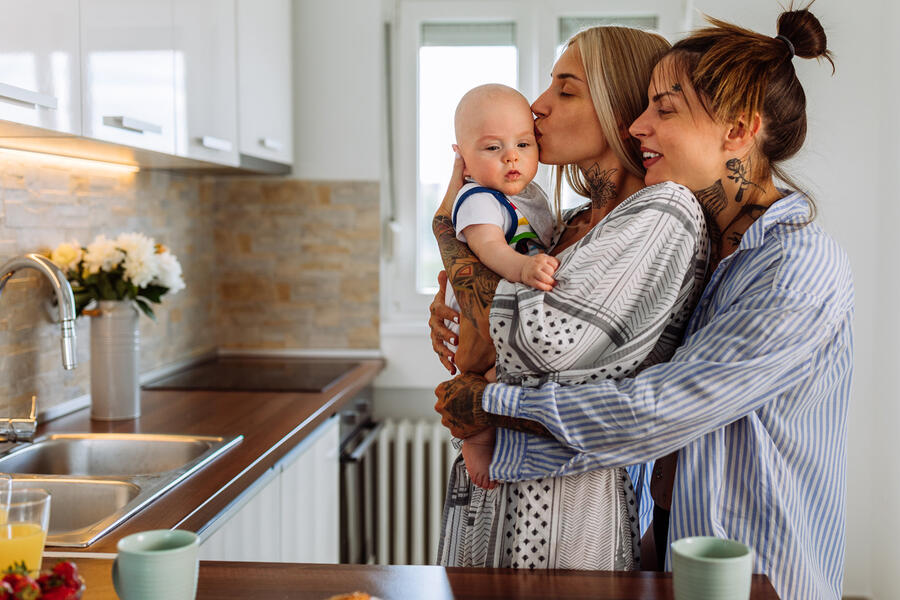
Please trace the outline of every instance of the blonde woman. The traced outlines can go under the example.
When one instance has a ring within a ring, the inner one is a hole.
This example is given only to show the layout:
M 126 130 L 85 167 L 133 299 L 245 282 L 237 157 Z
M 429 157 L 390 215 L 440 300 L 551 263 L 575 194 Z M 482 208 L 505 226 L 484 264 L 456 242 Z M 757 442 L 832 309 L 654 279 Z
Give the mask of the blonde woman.
M 482 374 L 495 365 L 498 378 L 504 383 L 534 387 L 548 381 L 576 384 L 623 377 L 672 355 L 705 277 L 708 246 L 702 208 L 688 189 L 670 182 L 644 189 L 640 150 L 626 128 L 646 107 L 646 90 L 653 66 L 670 45 L 658 35 L 623 27 L 597 27 L 576 34 L 554 67 L 549 88 L 532 104 L 541 163 L 558 165 L 557 176 L 566 176 L 575 190 L 591 201 L 564 214 L 551 251 L 560 261 L 554 289 L 548 293 L 498 279 L 454 238 L 448 207 L 461 183 L 462 164 L 457 165 L 447 198 L 435 218 L 434 227 L 450 281 L 461 306 L 459 345 L 454 361 L 461 371 Z M 451 566 L 633 570 L 639 564 L 637 504 L 625 466 L 517 482 L 477 488 L 468 480 L 462 461 L 457 461 L 448 486 L 439 562 Z M 464 427 L 445 419 L 453 434 L 464 439 L 485 429 L 486 422 Z M 492 424 L 534 432 L 534 422 L 509 419 Z M 440 295 L 432 306 L 432 329 L 446 313 Z M 438 342 L 435 348 L 449 367 L 450 351 Z

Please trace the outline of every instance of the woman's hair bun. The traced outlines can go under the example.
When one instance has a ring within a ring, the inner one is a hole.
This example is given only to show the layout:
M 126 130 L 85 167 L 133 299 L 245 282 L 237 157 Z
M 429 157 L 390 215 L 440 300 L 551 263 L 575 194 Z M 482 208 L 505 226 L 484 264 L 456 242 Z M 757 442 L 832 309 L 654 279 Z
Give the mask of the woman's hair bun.
M 789 10 L 784 12 L 778 17 L 777 30 L 778 35 L 783 36 L 789 40 L 793 46 L 795 55 L 804 58 L 825 58 L 834 67 L 831 52 L 827 48 L 827 39 L 824 29 L 818 19 L 806 8 L 796 10 Z

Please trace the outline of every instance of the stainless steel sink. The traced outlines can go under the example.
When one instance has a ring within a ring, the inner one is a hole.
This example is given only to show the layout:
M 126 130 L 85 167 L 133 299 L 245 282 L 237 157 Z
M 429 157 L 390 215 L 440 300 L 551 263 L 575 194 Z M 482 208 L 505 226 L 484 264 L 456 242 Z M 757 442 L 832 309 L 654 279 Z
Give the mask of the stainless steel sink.
M 68 479 L 42 477 L 24 478 L 16 478 L 14 485 L 16 489 L 25 488 L 40 488 L 51 494 L 51 506 L 48 537 L 72 534 L 74 531 L 83 533 L 120 511 L 139 495 L 141 491 L 140 487 L 130 482 L 110 480 Z
M 12 473 L 15 487 L 36 487 L 44 489 L 51 495 L 51 518 L 47 546 L 85 547 L 242 440 L 242 435 L 228 439 L 219 437 L 136 434 L 67 434 L 49 436 L 36 440 L 34 444 L 17 448 L 0 458 L 0 472 Z
M 189 436 L 125 434 L 78 434 L 49 436 L 0 459 L 0 472 L 58 475 L 105 476 L 126 476 L 155 474 L 176 470 L 196 459 L 222 442 L 222 438 Z

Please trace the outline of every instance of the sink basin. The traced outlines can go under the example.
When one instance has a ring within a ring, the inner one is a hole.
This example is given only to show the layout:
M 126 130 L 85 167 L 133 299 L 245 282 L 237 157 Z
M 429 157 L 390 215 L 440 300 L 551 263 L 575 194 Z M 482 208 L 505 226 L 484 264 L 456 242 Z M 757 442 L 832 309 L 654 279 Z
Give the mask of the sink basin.
M 0 472 L 12 473 L 15 487 L 32 487 L 44 489 L 51 495 L 51 515 L 46 546 L 85 547 L 134 514 L 158 497 L 241 441 L 243 436 L 228 438 L 201 436 L 134 434 L 59 434 L 37 439 L 34 444 L 16 448 L 0 459 Z
M 188 436 L 127 434 L 52 435 L 0 459 L 0 472 L 57 475 L 103 476 L 126 476 L 155 474 L 175 470 L 198 458 L 213 447 L 222 438 Z
M 39 488 L 49 492 L 51 499 L 50 521 L 48 536 L 52 538 L 88 530 L 119 511 L 140 494 L 140 487 L 130 482 L 110 480 L 64 479 L 35 477 L 24 479 L 16 479 L 14 485 L 15 489 L 30 488 Z

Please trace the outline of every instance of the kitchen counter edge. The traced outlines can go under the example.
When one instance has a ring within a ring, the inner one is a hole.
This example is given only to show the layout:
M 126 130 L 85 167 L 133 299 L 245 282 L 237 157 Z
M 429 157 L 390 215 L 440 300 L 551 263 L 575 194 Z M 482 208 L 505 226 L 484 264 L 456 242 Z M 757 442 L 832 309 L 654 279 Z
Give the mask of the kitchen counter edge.
M 117 541 L 127 535 L 143 530 L 178 528 L 204 533 L 242 493 L 274 467 L 320 425 L 370 384 L 384 367 L 384 359 L 359 359 L 359 364 L 323 393 L 261 392 L 194 390 L 141 390 L 142 415 L 137 419 L 107 422 L 90 420 L 88 408 L 41 425 L 37 435 L 81 432 L 104 433 L 147 433 L 228 436 L 243 435 L 244 439 L 236 446 L 185 480 L 85 549 L 47 547 L 52 553 L 115 553 Z

